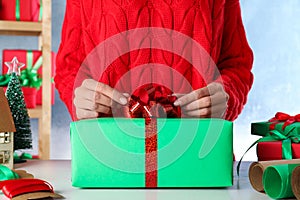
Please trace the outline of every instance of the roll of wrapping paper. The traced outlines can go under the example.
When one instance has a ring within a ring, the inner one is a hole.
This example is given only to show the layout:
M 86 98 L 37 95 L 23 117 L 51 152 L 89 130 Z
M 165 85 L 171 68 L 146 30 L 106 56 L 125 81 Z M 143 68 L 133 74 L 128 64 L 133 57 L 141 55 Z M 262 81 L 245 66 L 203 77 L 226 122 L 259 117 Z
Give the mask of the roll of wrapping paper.
M 283 160 L 265 161 L 255 162 L 250 165 L 248 174 L 251 185 L 254 189 L 259 192 L 264 192 L 263 181 L 263 174 L 266 168 L 269 166 L 283 164 L 300 164 L 300 159 L 294 159 L 290 160 Z
M 293 170 L 298 166 L 300 166 L 300 164 L 280 164 L 278 165 L 273 165 L 266 168 L 263 175 L 263 184 L 266 194 L 270 197 L 274 199 L 285 198 L 292 198 L 296 196 L 293 194 L 291 181 L 292 175 Z
M 300 200 L 300 166 L 297 166 L 294 170 L 292 174 L 292 181 L 291 179 L 292 185 L 292 190 L 295 196 L 298 200 Z

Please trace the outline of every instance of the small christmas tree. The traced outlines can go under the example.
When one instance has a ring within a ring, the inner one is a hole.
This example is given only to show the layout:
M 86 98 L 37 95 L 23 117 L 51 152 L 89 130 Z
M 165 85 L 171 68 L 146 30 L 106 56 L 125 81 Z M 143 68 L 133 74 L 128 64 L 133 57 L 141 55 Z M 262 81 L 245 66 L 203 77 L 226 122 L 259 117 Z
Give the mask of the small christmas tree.
M 32 148 L 32 135 L 30 127 L 30 121 L 25 103 L 24 98 L 23 92 L 22 92 L 18 75 L 20 75 L 20 68 L 24 66 L 24 63 L 19 63 L 15 56 L 11 62 L 5 62 L 5 65 L 9 68 L 8 72 L 11 76 L 6 93 L 6 95 L 12 114 L 14 122 L 16 129 L 14 136 L 14 150 L 23 149 L 27 149 Z

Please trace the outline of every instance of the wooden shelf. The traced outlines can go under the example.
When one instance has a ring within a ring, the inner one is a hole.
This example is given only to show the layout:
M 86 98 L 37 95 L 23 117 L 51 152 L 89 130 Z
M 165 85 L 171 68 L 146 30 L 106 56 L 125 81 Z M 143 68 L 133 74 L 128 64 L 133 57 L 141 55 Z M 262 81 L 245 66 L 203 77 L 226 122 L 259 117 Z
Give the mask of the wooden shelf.
M 42 114 L 43 114 L 42 110 L 42 106 L 37 106 L 37 107 L 32 109 L 28 109 L 28 113 L 30 118 L 41 118 Z
M 6 21 L 0 20 L 0 35 L 14 35 L 37 36 L 41 34 L 42 30 L 42 23 L 40 22 L 32 22 L 14 21 Z
M 43 8 L 43 15 L 42 22 L 35 22 L 13 21 L 0 21 L 0 35 L 5 35 L 10 36 L 14 35 L 23 36 L 38 36 L 39 43 L 38 47 L 42 52 L 43 59 L 42 84 L 43 89 L 42 100 L 42 106 L 38 106 L 33 109 L 28 109 L 28 113 L 31 118 L 38 118 L 38 131 L 39 155 L 40 159 L 49 159 L 50 157 L 51 121 L 51 68 L 51 61 L 52 63 L 51 54 L 51 0 L 42 0 Z

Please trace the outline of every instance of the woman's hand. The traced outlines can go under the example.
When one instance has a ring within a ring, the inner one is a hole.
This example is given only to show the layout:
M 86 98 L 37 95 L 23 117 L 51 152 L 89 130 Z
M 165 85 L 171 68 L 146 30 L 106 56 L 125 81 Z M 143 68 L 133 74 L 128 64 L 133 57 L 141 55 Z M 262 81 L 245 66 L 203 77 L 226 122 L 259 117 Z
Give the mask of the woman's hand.
M 185 95 L 173 94 L 179 98 L 174 102 L 174 106 L 180 106 L 182 111 L 185 116 L 189 117 L 212 118 L 223 118 L 227 108 L 227 104 L 229 96 L 225 91 L 223 87 L 220 83 L 212 83 L 207 85 L 207 87 L 201 88 L 194 91 Z
M 74 106 L 75 104 L 77 118 L 79 119 L 94 118 L 98 117 L 99 113 L 110 114 L 111 112 L 111 108 L 113 101 L 119 104 L 123 105 L 127 105 L 127 94 L 123 94 L 107 85 L 103 83 L 96 81 L 92 79 L 87 79 L 83 81 L 82 85 L 75 89 Z

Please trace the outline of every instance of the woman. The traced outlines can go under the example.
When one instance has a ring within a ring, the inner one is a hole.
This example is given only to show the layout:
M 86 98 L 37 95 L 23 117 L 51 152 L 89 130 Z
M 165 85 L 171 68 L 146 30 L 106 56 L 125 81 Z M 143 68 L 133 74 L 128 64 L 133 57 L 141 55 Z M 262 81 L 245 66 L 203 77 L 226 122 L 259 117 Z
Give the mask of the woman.
M 253 76 L 251 72 L 253 60 L 253 54 L 247 42 L 241 16 L 239 0 L 117 0 L 113 1 L 93 0 L 68 0 L 62 33 L 62 39 L 57 58 L 57 68 L 55 82 L 61 98 L 66 104 L 74 120 L 86 118 L 95 118 L 102 114 L 111 114 L 112 102 L 123 105 L 127 105 L 129 95 L 115 88 L 118 80 L 134 67 L 149 63 L 159 63 L 167 65 L 181 73 L 190 83 L 193 91 L 185 94 L 175 94 L 178 98 L 173 105 L 180 106 L 186 117 L 217 117 L 232 120 L 236 119 L 242 110 L 253 82 Z M 114 61 L 107 69 L 102 77 L 98 79 L 88 77 L 76 85 L 76 77 L 84 60 L 93 50 L 97 46 L 115 35 L 128 31 L 146 27 L 161 28 L 175 31 L 187 36 L 201 45 L 216 65 L 220 75 L 209 74 L 211 81 L 207 82 L 193 71 L 188 63 L 178 56 L 166 51 L 154 49 L 143 49 L 127 53 Z

